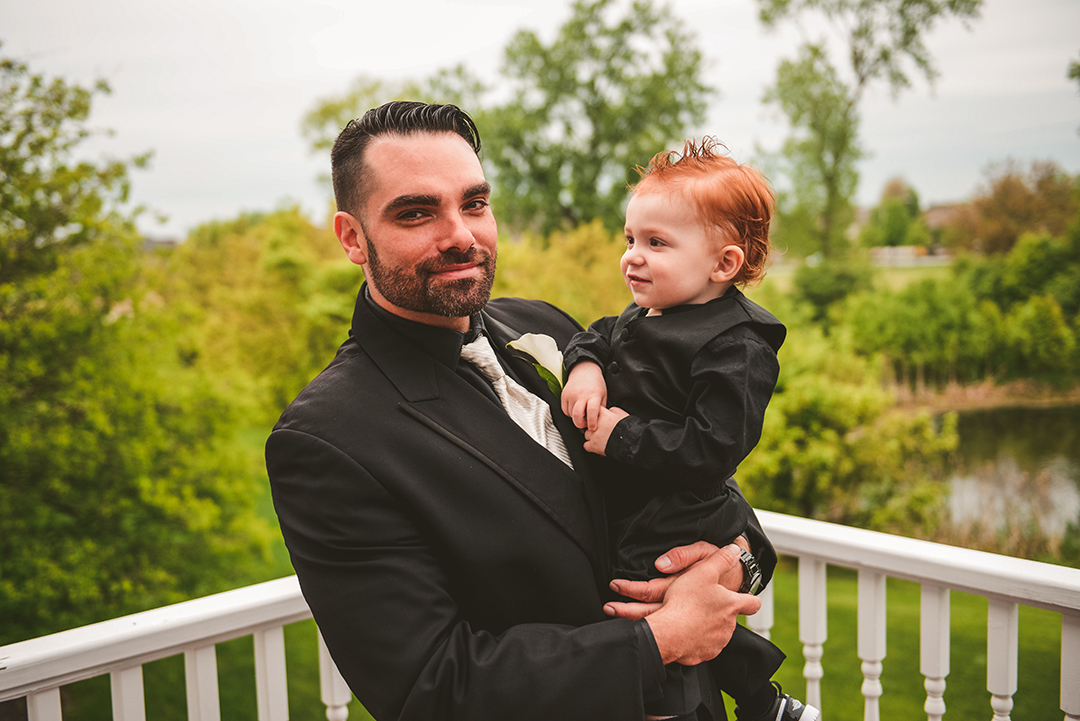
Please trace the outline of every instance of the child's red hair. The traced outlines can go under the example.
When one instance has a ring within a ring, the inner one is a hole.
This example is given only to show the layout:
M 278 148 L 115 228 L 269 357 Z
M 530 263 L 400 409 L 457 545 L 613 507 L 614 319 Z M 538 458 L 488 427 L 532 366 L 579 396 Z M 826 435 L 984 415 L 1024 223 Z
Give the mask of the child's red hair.
M 702 223 L 719 231 L 726 245 L 733 243 L 744 249 L 745 262 L 733 281 L 738 285 L 753 283 L 763 278 L 770 250 L 769 227 L 775 209 L 775 194 L 769 182 L 761 172 L 749 165 L 740 164 L 717 150 L 726 148 L 713 137 L 704 136 L 700 144 L 692 139 L 685 142 L 681 155 L 673 151 L 663 151 L 653 157 L 647 168 L 636 168 L 643 178 L 632 188 L 633 194 L 680 191 L 684 193 L 697 209 Z

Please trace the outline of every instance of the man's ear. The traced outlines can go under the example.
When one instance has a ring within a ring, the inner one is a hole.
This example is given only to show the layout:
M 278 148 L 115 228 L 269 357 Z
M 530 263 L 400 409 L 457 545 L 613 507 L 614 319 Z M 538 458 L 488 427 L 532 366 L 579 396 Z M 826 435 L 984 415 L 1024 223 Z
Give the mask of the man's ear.
M 343 211 L 335 212 L 333 219 L 334 231 L 338 238 L 341 245 L 351 262 L 362 266 L 367 264 L 367 247 L 363 230 L 358 220 L 352 215 Z
M 710 278 L 715 282 L 724 283 L 732 281 L 740 271 L 745 261 L 745 251 L 736 244 L 727 244 L 722 248 L 717 256 L 715 266 Z

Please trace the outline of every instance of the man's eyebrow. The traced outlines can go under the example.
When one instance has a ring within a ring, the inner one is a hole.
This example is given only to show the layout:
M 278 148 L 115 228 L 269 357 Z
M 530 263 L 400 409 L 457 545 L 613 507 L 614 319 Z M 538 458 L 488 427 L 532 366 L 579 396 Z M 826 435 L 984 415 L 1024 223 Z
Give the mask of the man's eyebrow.
M 485 181 L 476 184 L 468 188 L 463 192 L 462 199 L 465 200 L 481 195 L 486 196 L 491 194 L 491 185 Z
M 387 214 L 409 207 L 437 207 L 440 203 L 438 196 L 427 194 L 419 194 L 417 195 L 404 195 L 396 197 L 386 205 L 383 212 Z

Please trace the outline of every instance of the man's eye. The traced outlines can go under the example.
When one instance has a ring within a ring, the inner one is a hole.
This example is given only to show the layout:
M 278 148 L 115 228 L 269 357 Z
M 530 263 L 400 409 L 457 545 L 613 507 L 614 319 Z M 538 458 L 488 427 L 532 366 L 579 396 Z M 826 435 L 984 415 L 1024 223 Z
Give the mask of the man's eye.
M 477 199 L 473 200 L 466 204 L 466 209 L 471 210 L 483 210 L 489 207 L 489 202 L 484 199 Z
M 409 210 L 401 213 L 398 217 L 399 220 L 410 221 L 419 219 L 423 217 L 423 212 L 418 210 Z

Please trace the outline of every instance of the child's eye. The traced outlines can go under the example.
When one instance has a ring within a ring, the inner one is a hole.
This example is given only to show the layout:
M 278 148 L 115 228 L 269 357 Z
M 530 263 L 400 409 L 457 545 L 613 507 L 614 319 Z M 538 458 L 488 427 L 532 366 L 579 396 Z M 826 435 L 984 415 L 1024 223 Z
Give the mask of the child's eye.
M 663 241 L 657 238 L 650 238 L 650 247 L 661 247 L 665 245 Z
M 634 243 L 634 239 L 632 236 L 628 235 L 626 237 L 626 244 L 628 248 L 633 247 Z

